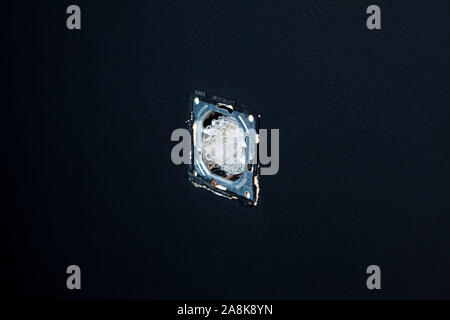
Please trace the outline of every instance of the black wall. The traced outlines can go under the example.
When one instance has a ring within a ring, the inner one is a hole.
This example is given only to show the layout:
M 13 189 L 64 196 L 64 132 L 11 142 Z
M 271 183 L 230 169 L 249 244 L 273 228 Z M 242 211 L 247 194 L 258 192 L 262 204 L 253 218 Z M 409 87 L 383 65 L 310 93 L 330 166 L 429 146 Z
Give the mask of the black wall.
M 449 62 L 450 1 L 375 1 L 382 9 L 382 30 L 370 31 L 366 27 L 368 1 L 225 2 L 221 1 L 79 1 L 82 12 L 82 30 L 70 32 L 66 27 L 68 1 L 12 1 L 2 9 L 3 54 L 2 152 L 5 163 L 2 183 L 6 189 L 2 222 L 5 249 L 3 294 L 10 297 L 41 298 L 256 298 L 449 298 L 450 277 Z M 197 88 L 232 99 L 260 110 L 262 128 L 280 128 L 280 169 L 278 175 L 261 177 L 261 203 L 253 210 L 189 185 L 185 166 L 174 166 L 170 158 L 172 130 L 186 125 L 189 94 Z M 69 291 L 66 287 L 66 266 L 77 263 L 82 269 L 82 291 Z M 368 291 L 365 285 L 367 265 L 378 264 L 382 271 L 382 291 Z

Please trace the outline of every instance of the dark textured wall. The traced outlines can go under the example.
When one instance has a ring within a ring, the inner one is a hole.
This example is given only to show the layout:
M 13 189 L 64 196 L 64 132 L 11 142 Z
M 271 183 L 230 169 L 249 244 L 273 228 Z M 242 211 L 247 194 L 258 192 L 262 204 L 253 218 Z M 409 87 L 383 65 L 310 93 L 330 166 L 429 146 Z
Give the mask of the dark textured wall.
M 5 95 L 2 143 L 5 161 L 3 183 L 7 190 L 3 220 L 7 288 L 2 293 L 8 296 L 39 298 L 449 298 L 450 277 L 449 62 L 450 1 L 375 1 L 382 9 L 382 30 L 370 31 L 365 26 L 367 1 L 327 1 L 258 2 L 116 1 L 75 1 L 82 8 L 82 31 L 66 30 L 66 1 L 12 2 L 3 13 Z M 262 128 L 280 128 L 280 172 L 275 176 L 263 176 L 260 205 L 252 210 L 193 187 L 187 181 L 186 167 L 171 164 L 171 131 L 186 124 L 189 95 L 196 87 L 235 100 L 260 110 Z M 371 264 L 381 265 L 383 290 L 374 293 L 365 288 L 366 267 Z M 82 269 L 82 291 L 70 292 L 65 287 L 67 265 L 78 264 Z

